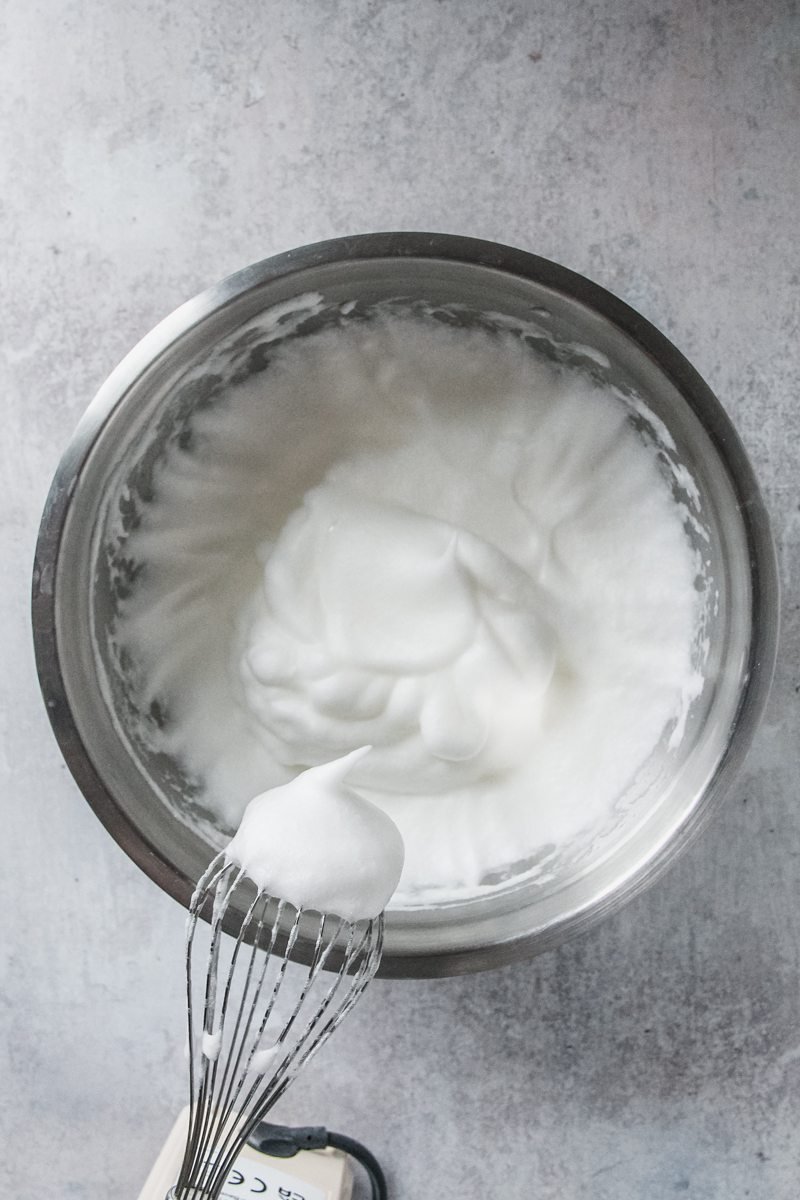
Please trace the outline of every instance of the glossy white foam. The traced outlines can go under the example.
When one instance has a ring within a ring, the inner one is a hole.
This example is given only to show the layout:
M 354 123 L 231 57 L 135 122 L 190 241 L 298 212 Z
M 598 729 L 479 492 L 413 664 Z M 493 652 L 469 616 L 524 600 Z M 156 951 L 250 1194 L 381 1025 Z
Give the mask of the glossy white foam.
M 300 908 L 308 908 L 353 922 L 378 916 L 386 907 L 400 880 L 404 854 L 402 838 L 390 818 L 347 785 L 346 777 L 370 749 L 364 746 L 336 761 L 308 769 L 287 784 L 273 788 L 249 801 L 237 832 L 226 849 L 226 860 L 241 867 L 259 888 Z
M 126 551 L 145 565 L 116 635 L 138 666 L 142 712 L 156 699 L 169 718 L 163 729 L 145 731 L 155 748 L 176 755 L 203 788 L 203 802 L 234 828 L 251 796 L 291 780 L 301 770 L 371 742 L 373 751 L 353 768 L 352 784 L 393 818 L 406 844 L 400 902 L 473 893 L 588 833 L 608 827 L 640 796 L 643 766 L 679 740 L 688 705 L 701 683 L 691 656 L 702 604 L 694 583 L 698 570 L 665 458 L 639 431 L 648 410 L 640 398 L 627 402 L 578 371 L 555 367 L 531 352 L 520 337 L 454 329 L 431 321 L 397 317 L 320 333 L 274 350 L 268 369 L 193 416 L 188 450 L 175 446 L 154 476 L 155 495 Z

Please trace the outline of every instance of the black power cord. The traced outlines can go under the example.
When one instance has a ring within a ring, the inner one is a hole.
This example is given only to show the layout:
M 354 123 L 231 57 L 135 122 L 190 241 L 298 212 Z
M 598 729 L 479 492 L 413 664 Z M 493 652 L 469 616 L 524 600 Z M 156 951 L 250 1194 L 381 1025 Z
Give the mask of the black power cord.
M 265 1155 L 278 1158 L 291 1158 L 301 1150 L 321 1149 L 330 1147 L 342 1150 L 359 1163 L 369 1178 L 371 1189 L 371 1200 L 389 1200 L 385 1177 L 378 1161 L 368 1149 L 355 1139 L 320 1127 L 293 1127 L 261 1122 L 255 1128 L 247 1140 L 249 1145 Z

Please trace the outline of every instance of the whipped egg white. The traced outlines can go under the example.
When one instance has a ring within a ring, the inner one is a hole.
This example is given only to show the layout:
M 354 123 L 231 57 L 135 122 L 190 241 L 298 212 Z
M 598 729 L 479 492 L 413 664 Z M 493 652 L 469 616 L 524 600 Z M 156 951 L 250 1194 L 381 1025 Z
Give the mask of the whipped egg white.
M 399 901 L 472 894 L 532 858 L 615 819 L 621 805 L 636 804 L 639 772 L 682 729 L 688 707 L 702 685 L 695 654 L 702 602 L 697 559 L 656 447 L 641 435 L 641 410 L 582 372 L 548 362 L 515 337 L 397 315 L 302 337 L 273 350 L 268 368 L 191 415 L 187 437 L 173 444 L 153 475 L 153 495 L 125 551 L 141 568 L 114 635 L 136 665 L 139 706 L 165 716 L 146 731 L 152 745 L 176 758 L 224 827 L 235 828 L 251 796 L 290 783 L 299 773 L 371 744 L 371 753 L 352 763 L 348 782 L 395 821 L 407 848 Z

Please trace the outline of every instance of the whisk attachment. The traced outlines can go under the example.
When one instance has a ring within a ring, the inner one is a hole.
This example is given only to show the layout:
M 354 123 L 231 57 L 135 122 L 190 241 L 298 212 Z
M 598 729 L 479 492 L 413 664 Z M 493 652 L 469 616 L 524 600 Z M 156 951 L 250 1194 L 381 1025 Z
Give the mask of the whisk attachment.
M 346 1015 L 377 970 L 382 950 L 384 916 L 352 922 L 340 917 L 294 906 L 255 887 L 240 867 L 220 853 L 200 880 L 190 905 L 186 949 L 190 1114 L 186 1148 L 178 1179 L 166 1200 L 216 1200 L 246 1139 L 306 1063 Z M 209 931 L 198 919 L 207 905 L 211 907 Z M 226 938 L 223 925 L 236 931 Z

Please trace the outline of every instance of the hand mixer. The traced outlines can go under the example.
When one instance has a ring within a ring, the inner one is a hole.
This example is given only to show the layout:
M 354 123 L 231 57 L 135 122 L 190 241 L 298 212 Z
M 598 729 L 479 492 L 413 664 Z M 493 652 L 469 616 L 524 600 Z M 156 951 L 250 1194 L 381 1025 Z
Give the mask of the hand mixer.
M 229 861 L 224 852 L 214 859 L 198 884 L 190 903 L 186 948 L 190 1116 L 186 1147 L 178 1178 L 166 1200 L 217 1200 L 232 1166 L 250 1134 L 300 1070 L 350 1010 L 379 967 L 383 937 L 383 915 L 355 922 L 295 906 L 256 887 L 240 866 Z M 203 948 L 198 917 L 210 907 L 210 944 Z M 230 939 L 223 936 L 223 925 L 234 934 Z M 236 911 L 245 913 L 237 924 Z

